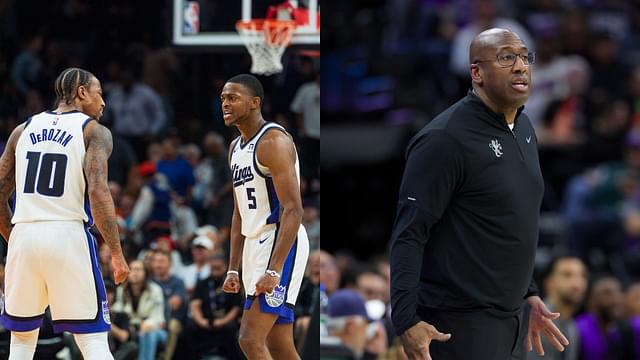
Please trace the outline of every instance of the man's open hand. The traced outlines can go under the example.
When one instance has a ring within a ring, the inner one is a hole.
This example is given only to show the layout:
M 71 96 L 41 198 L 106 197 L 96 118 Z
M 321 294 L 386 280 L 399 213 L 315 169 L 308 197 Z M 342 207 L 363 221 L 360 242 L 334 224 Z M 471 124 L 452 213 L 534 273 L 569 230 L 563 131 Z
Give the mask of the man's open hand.
M 552 321 L 560 317 L 560 313 L 551 313 L 539 296 L 530 296 L 527 300 L 531 307 L 527 340 L 527 350 L 531 352 L 534 345 L 539 356 L 544 356 L 544 351 L 541 340 L 541 335 L 545 336 L 554 348 L 560 351 L 564 351 L 565 347 L 569 345 L 569 341 Z
M 445 334 L 438 331 L 434 326 L 423 321 L 421 321 L 416 324 L 404 332 L 401 336 L 405 352 L 410 360 L 432 360 L 429 351 L 430 342 L 433 340 L 444 342 L 448 341 L 451 337 L 451 334 Z

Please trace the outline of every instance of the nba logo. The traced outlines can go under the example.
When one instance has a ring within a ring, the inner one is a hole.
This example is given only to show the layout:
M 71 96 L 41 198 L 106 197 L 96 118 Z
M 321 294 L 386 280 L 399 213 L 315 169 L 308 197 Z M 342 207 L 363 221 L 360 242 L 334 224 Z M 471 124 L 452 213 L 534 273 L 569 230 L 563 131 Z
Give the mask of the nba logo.
M 199 6 L 198 2 L 194 1 L 186 1 L 184 7 L 184 21 L 183 34 L 198 34 L 199 30 Z

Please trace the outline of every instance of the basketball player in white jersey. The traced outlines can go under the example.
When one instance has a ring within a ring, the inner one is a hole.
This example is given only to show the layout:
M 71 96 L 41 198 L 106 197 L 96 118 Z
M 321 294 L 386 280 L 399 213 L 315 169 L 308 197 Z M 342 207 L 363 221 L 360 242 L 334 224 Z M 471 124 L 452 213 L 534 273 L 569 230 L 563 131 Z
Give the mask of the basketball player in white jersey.
M 226 292 L 238 292 L 240 288 L 239 270 L 242 259 L 242 280 L 247 297 L 241 322 L 239 341 L 241 349 L 249 359 L 299 359 L 293 340 L 293 312 L 308 258 L 309 246 L 306 232 L 301 223 L 303 209 L 301 200 L 298 159 L 292 138 L 281 126 L 264 120 L 261 114 L 261 107 L 264 96 L 262 85 L 254 76 L 243 74 L 229 79 L 223 88 L 221 98 L 225 124 L 237 127 L 241 135 L 230 144 L 230 164 L 234 189 L 234 211 L 232 219 L 229 270 L 223 288 Z
M 5 299 L 2 311 L 2 320 L 5 327 L 11 331 L 10 359 L 33 359 L 38 334 L 45 308 L 49 305 L 55 332 L 68 331 L 73 334 L 85 359 L 113 359 L 108 347 L 107 333 L 110 329 L 109 309 L 97 255 L 96 241 L 88 229 L 94 221 L 112 252 L 112 266 L 116 283 L 121 283 L 126 279 L 129 269 L 121 249 L 113 201 L 107 185 L 107 161 L 112 149 L 112 139 L 109 130 L 97 123 L 104 109 L 101 86 L 97 78 L 87 71 L 71 67 L 60 74 L 54 84 L 57 100 L 57 109 L 34 115 L 13 130 L 0 161 L 0 234 L 9 241 L 5 278 Z M 16 196 L 13 214 L 7 203 L 14 190 Z

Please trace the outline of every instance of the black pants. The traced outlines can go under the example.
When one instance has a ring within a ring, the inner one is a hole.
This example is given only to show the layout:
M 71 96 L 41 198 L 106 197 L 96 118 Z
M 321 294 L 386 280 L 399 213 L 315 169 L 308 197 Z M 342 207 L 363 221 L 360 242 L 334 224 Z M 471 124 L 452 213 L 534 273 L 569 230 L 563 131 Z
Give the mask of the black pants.
M 433 360 L 526 360 L 526 340 L 529 312 L 525 309 L 515 316 L 507 318 L 500 318 L 483 311 L 471 312 L 456 312 L 427 309 L 420 309 L 417 314 L 425 321 L 433 325 L 442 333 L 451 333 L 452 337 L 446 342 L 432 341 L 430 345 L 430 353 Z

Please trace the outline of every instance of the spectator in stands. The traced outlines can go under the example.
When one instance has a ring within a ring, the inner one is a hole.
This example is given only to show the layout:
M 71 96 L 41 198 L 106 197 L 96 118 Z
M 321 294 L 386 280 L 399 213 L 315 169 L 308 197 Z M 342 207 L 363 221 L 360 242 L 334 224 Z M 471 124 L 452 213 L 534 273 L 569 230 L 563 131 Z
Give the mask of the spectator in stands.
M 345 348 L 349 349 L 355 359 L 360 359 L 363 357 L 367 340 L 367 329 L 369 320 L 365 305 L 365 301 L 360 294 L 353 290 L 345 289 L 334 292 L 329 298 L 329 319 L 328 323 L 329 337 L 321 338 L 321 351 L 323 354 L 325 348 L 332 353 L 337 352 L 345 352 L 339 350 Z
M 313 188 L 313 180 L 317 180 L 319 176 L 320 144 L 320 72 L 315 73 L 314 80 L 303 85 L 298 89 L 290 106 L 291 111 L 296 114 L 298 122 L 298 133 L 300 137 L 301 147 L 300 151 L 302 176 L 311 181 L 311 188 Z
M 196 213 L 202 214 L 204 205 L 210 195 L 210 191 L 212 171 L 211 167 L 202 160 L 200 148 L 195 143 L 190 143 L 180 147 L 178 152 L 186 161 L 192 167 L 195 180 L 191 193 L 191 205 Z M 202 218 L 198 218 L 198 222 L 204 222 L 205 220 L 203 215 Z
M 146 162 L 138 165 L 138 172 L 142 179 L 143 183 L 131 215 L 126 221 L 126 225 L 128 232 L 132 234 L 139 244 L 148 245 L 151 241 L 159 236 L 170 234 L 171 206 L 171 189 L 167 179 L 163 174 L 156 173 L 156 165 L 150 162 Z M 136 235 L 140 230 L 144 230 L 144 232 Z
M 228 163 L 228 152 L 223 137 L 219 134 L 215 132 L 208 132 L 202 140 L 202 146 L 204 154 L 202 163 L 210 166 L 212 171 L 210 189 L 209 187 L 210 194 L 207 198 L 207 223 L 211 224 L 217 227 L 221 233 L 222 238 L 226 239 L 229 235 L 230 225 L 230 220 L 232 216 L 233 205 L 231 191 L 232 189 L 231 174 Z
M 588 128 L 589 134 L 585 145 L 582 163 L 588 167 L 603 163 L 619 161 L 625 157 L 623 153 L 625 138 L 630 127 L 631 117 L 631 109 L 628 102 L 624 99 L 620 97 L 609 97 L 607 96 L 597 103 L 591 105 L 592 110 L 588 111 L 590 119 Z
M 158 285 L 150 280 L 141 261 L 136 260 L 130 263 L 131 270 L 126 286 L 118 288 L 116 299 L 113 310 L 117 312 L 124 312 L 129 315 L 131 324 L 133 326 L 138 338 L 139 347 L 138 360 L 155 360 L 157 345 L 167 341 L 166 322 L 164 312 L 164 298 L 162 288 Z
M 118 135 L 113 135 L 113 149 L 108 161 L 108 177 L 109 181 L 114 181 L 120 185 L 123 188 L 127 186 L 132 171 L 135 171 L 135 166 L 138 161 L 133 148 L 125 139 Z
M 607 95 L 620 96 L 627 86 L 623 86 L 629 77 L 629 69 L 621 62 L 618 53 L 619 47 L 614 35 L 607 30 L 597 30 L 592 32 L 589 50 L 590 50 L 589 59 L 592 65 L 593 71 L 593 75 L 590 90 L 592 98 L 602 97 Z
M 314 250 L 320 248 L 320 233 L 321 229 L 320 224 L 320 212 L 317 206 L 305 205 L 304 209 L 302 222 L 306 229 L 309 238 L 310 250 Z
M 152 280 L 159 285 L 162 289 L 164 297 L 165 313 L 165 318 L 167 322 L 168 337 L 163 356 L 163 360 L 170 360 L 173 356 L 179 336 L 183 329 L 183 325 L 186 321 L 188 296 L 183 281 L 171 272 L 171 254 L 165 250 L 156 250 L 153 256 L 152 263 Z
M 33 91 L 38 82 L 42 72 L 44 70 L 42 62 L 39 57 L 39 54 L 43 47 L 43 38 L 42 34 L 34 34 L 25 38 L 25 47 L 15 58 L 11 67 L 11 78 L 16 88 L 21 96 L 26 96 L 31 91 Z
M 531 360 L 536 359 L 567 360 L 577 360 L 580 352 L 580 340 L 574 319 L 574 316 L 583 302 L 586 293 L 588 276 L 586 267 L 580 258 L 572 256 L 562 256 L 554 259 L 550 265 L 550 270 L 544 282 L 544 287 L 546 295 L 545 302 L 549 311 L 561 313 L 560 318 L 556 319 L 556 324 L 572 345 L 566 348 L 564 352 L 560 352 L 551 346 L 546 338 L 542 339 L 544 349 L 546 349 L 544 357 L 540 356 L 534 352 L 529 352 L 528 358 Z
M 131 333 L 130 319 L 127 313 L 119 311 L 112 310 L 110 314 L 111 324 L 111 330 L 108 337 L 110 351 L 112 352 L 115 360 L 135 360 L 138 352 L 138 347 L 134 339 L 135 333 Z M 105 282 L 105 287 L 110 308 L 113 308 L 115 304 L 116 292 L 116 284 L 109 280 L 105 281 Z
M 188 294 L 191 295 L 193 292 L 197 282 L 206 278 L 210 275 L 210 266 L 208 260 L 209 255 L 213 249 L 213 243 L 207 236 L 201 235 L 194 239 L 191 245 L 193 261 L 193 263 L 185 267 L 181 275 L 182 279 L 183 280 Z
M 183 156 L 178 153 L 178 147 L 181 141 L 177 134 L 173 134 L 164 138 L 161 143 L 162 147 L 162 156 L 156 165 L 158 172 L 164 174 L 167 178 L 172 189 L 175 193 L 174 201 L 181 205 L 190 205 L 192 196 L 192 189 L 195 184 L 195 179 L 192 166 L 187 162 Z
M 154 243 L 151 244 L 151 247 L 158 251 L 167 253 L 170 257 L 171 264 L 170 273 L 176 276 L 182 272 L 184 268 L 184 264 L 180 252 L 176 248 L 177 245 L 171 237 L 165 235 L 157 238 Z
M 192 191 L 195 184 L 195 179 L 193 169 L 189 163 L 184 158 L 178 154 L 178 147 L 181 141 L 176 133 L 166 137 L 162 141 L 162 158 L 158 161 L 156 165 L 158 173 L 165 175 L 172 189 L 171 196 L 173 201 L 171 209 L 173 218 L 172 222 L 173 224 L 172 233 L 175 238 L 179 238 L 187 234 L 194 232 L 198 225 L 197 218 L 191 205 L 192 201 Z
M 193 320 L 188 327 L 186 339 L 190 354 L 187 358 L 199 359 L 204 355 L 216 355 L 223 356 L 229 360 L 240 359 L 240 350 L 237 344 L 238 324 L 238 319 L 241 313 L 242 298 L 240 294 L 225 293 L 221 288 L 226 274 L 227 264 L 224 255 L 217 254 L 210 257 L 209 264 L 211 271 L 210 275 L 197 283 L 190 304 L 190 308 Z
M 385 319 L 388 325 L 392 326 L 391 322 L 386 316 L 388 304 L 388 298 L 385 298 L 389 285 L 381 274 L 371 271 L 365 270 L 358 275 L 356 279 L 356 289 L 364 299 L 367 306 L 369 317 L 377 322 L 368 326 L 375 331 L 367 340 L 365 350 L 367 354 L 375 355 L 375 358 L 386 352 L 390 344 L 385 323 Z M 371 312 L 379 312 L 374 314 Z
M 324 284 L 326 293 L 329 295 L 338 289 L 340 283 L 341 275 L 339 272 L 334 259 L 332 255 L 325 251 L 321 250 L 314 251 L 316 252 L 311 253 L 309 257 L 310 259 L 315 256 L 318 256 L 319 260 L 320 268 L 320 283 Z
M 602 164 L 572 179 L 568 185 L 564 215 L 569 227 L 568 237 L 570 248 L 574 251 L 586 262 L 590 265 L 602 265 L 591 262 L 589 256 L 595 248 L 604 251 L 613 272 L 625 283 L 629 282 L 630 276 L 624 265 L 622 256 L 625 238 L 623 223 L 623 217 L 637 217 L 639 204 L 634 206 L 628 200 L 632 199 L 640 182 L 640 131 L 634 130 L 629 133 L 626 140 L 625 162 L 613 162 Z M 635 230 L 632 223 L 627 223 L 627 230 L 631 235 L 638 236 L 639 232 Z M 623 213 L 623 206 L 626 199 L 628 206 Z
M 134 69 L 126 68 L 122 74 L 121 84 L 115 86 L 108 95 L 106 101 L 110 105 L 105 108 L 104 117 L 113 121 L 113 132 L 124 137 L 132 146 L 138 159 L 145 159 L 147 147 L 152 137 L 158 135 L 167 121 L 167 117 L 161 99 L 153 89 L 147 85 L 136 80 Z
M 608 276 L 604 276 L 593 281 L 587 301 L 587 307 L 588 313 L 581 315 L 576 318 L 576 326 L 578 330 L 581 341 L 581 354 L 583 360 L 604 360 L 614 352 L 613 339 L 618 326 L 618 322 L 622 320 L 624 315 L 623 295 L 620 282 L 614 277 Z
M 309 256 L 305 276 L 303 279 L 294 312 L 295 325 L 294 328 L 294 341 L 299 352 L 301 353 L 304 346 L 305 336 L 310 323 L 313 309 L 319 298 L 320 270 L 320 261 L 319 252 L 315 251 Z

